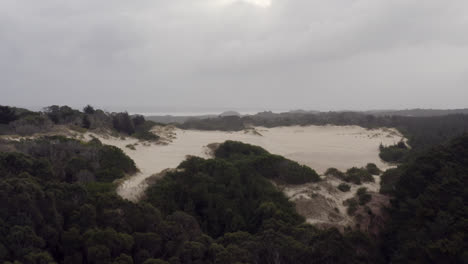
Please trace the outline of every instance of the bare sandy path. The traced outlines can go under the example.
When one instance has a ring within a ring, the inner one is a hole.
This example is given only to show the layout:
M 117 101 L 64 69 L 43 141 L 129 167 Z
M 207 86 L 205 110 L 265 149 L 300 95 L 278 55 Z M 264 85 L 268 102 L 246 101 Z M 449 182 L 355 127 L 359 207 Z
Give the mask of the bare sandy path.
M 281 155 L 315 169 L 319 173 L 323 173 L 328 167 L 335 167 L 342 170 L 355 166 L 363 166 L 370 162 L 377 164 L 383 170 L 389 166 L 381 162 L 378 156 L 380 142 L 385 145 L 397 143 L 403 137 L 394 129 L 381 129 L 369 130 L 355 126 L 293 126 L 289 127 L 263 128 L 259 127 L 254 129 L 262 135 L 245 131 L 235 132 L 211 131 L 182 130 L 174 128 L 170 130 L 165 129 L 164 134 L 167 138 L 168 145 L 151 144 L 146 146 L 134 139 L 128 138 L 124 140 L 117 138 L 97 136 L 103 143 L 116 146 L 120 148 L 135 161 L 141 172 L 122 183 L 118 190 L 119 194 L 124 198 L 134 201 L 139 198 L 147 186 L 146 182 L 147 178 L 168 168 L 174 168 L 189 155 L 198 156 L 208 158 L 206 146 L 212 143 L 221 143 L 227 140 L 235 140 L 260 146 L 272 153 Z M 128 144 L 137 144 L 134 150 L 127 148 Z M 156 128 L 160 133 L 162 128 Z M 91 134 L 86 134 L 88 139 Z

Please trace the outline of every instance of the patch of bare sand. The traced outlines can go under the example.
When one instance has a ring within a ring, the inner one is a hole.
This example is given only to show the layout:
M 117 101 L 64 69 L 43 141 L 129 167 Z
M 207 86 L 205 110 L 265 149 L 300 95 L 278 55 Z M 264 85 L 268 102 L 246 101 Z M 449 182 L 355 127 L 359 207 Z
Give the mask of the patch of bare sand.
M 380 176 L 373 176 L 376 182 L 369 182 L 359 185 L 347 183 L 351 188 L 349 192 L 342 192 L 337 188 L 343 181 L 332 176 L 324 176 L 321 182 L 301 185 L 279 186 L 289 199 L 295 203 L 297 212 L 301 215 L 305 217 L 307 222 L 316 226 L 325 228 L 333 226 L 343 230 L 346 226 L 356 227 L 364 231 L 368 231 L 376 235 L 381 224 L 377 219 L 381 219 L 383 214 L 382 206 L 388 206 L 388 197 L 378 194 L 380 187 Z M 345 201 L 356 196 L 356 192 L 360 187 L 365 187 L 373 197 L 372 201 L 366 206 L 373 212 L 370 216 L 363 206 L 359 207 L 357 212 L 353 216 L 347 215 L 347 208 L 344 204 Z
M 402 136 L 395 129 L 378 129 L 370 130 L 356 126 L 293 126 L 270 128 L 257 127 L 244 131 L 234 132 L 212 131 L 182 130 L 172 127 L 156 127 L 152 130 L 162 137 L 160 143 L 144 143 L 132 138 L 124 138 L 105 137 L 98 135 L 92 135 L 98 138 L 105 144 L 117 146 L 133 159 L 140 170 L 138 174 L 124 181 L 118 189 L 118 193 L 124 198 L 134 201 L 139 199 L 147 186 L 146 179 L 168 168 L 174 168 L 189 156 L 196 156 L 209 158 L 211 152 L 208 146 L 213 143 L 221 143 L 227 140 L 234 140 L 260 146 L 272 153 L 281 155 L 313 168 L 319 173 L 323 173 L 327 168 L 332 167 L 344 170 L 354 166 L 363 166 L 371 162 L 383 169 L 389 168 L 387 164 L 382 163 L 378 156 L 379 151 L 378 147 L 381 143 L 385 145 L 394 144 L 401 140 Z M 127 145 L 133 145 L 135 150 L 130 149 Z M 86 134 L 86 138 L 90 139 L 91 134 Z

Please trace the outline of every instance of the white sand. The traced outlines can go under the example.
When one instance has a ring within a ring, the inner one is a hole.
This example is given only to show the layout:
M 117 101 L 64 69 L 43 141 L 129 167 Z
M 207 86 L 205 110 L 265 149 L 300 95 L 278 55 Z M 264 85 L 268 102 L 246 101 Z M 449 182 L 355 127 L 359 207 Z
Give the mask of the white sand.
M 394 144 L 401 140 L 402 136 L 393 129 L 383 129 L 369 130 L 355 126 L 309 126 L 305 127 L 294 126 L 290 127 L 264 128 L 259 127 L 255 128 L 261 135 L 244 131 L 238 132 L 206 131 L 184 130 L 175 129 L 162 131 L 169 144 L 165 145 L 151 144 L 145 147 L 140 142 L 134 151 L 125 146 L 139 142 L 135 139 L 104 138 L 96 135 L 104 144 L 117 146 L 133 159 L 141 172 L 127 180 L 119 187 L 118 192 L 122 197 L 134 201 L 140 197 L 147 185 L 145 179 L 168 168 L 174 168 L 189 155 L 198 156 L 208 158 L 209 156 L 206 146 L 212 143 L 221 143 L 227 140 L 235 140 L 260 146 L 272 153 L 281 155 L 313 168 L 319 173 L 323 173 L 327 168 L 332 167 L 344 170 L 354 166 L 363 166 L 370 162 L 374 163 L 382 169 L 387 169 L 388 165 L 382 163 L 378 156 L 380 142 L 385 145 Z M 162 128 L 158 128 L 160 133 Z

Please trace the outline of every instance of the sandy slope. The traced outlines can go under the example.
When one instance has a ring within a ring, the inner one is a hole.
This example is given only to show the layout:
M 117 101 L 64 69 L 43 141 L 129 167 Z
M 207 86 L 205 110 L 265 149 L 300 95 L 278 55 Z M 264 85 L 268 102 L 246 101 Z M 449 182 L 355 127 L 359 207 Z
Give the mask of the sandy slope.
M 135 201 L 140 197 L 147 185 L 145 179 L 168 168 L 174 168 L 189 155 L 204 157 L 209 157 L 207 145 L 213 143 L 221 143 L 227 140 L 235 140 L 260 146 L 275 154 L 281 155 L 309 166 L 322 174 L 328 167 L 335 167 L 342 170 L 355 166 L 363 166 L 371 161 L 384 170 L 388 166 L 380 161 L 378 154 L 379 143 L 388 144 L 393 144 L 401 140 L 402 136 L 393 129 L 383 129 L 369 130 L 355 126 L 309 126 L 305 127 L 294 126 L 290 127 L 264 128 L 259 127 L 249 131 L 233 132 L 182 130 L 174 128 L 155 128 L 155 132 L 162 136 L 167 144 L 150 144 L 144 145 L 136 140 L 128 138 L 123 140 L 119 138 L 97 136 L 103 143 L 116 146 L 124 150 L 135 162 L 141 173 L 123 182 L 118 191 L 121 196 L 127 199 Z M 129 144 L 138 144 L 135 151 L 126 147 Z M 90 139 L 90 133 L 85 136 Z

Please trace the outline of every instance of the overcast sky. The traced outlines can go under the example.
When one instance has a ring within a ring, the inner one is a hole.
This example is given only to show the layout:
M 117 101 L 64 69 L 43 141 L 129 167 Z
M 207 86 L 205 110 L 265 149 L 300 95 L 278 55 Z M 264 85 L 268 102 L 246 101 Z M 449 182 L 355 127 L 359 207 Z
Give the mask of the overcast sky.
M 42 106 L 54 104 L 81 106 L 86 104 L 133 109 L 167 108 L 304 109 L 333 110 L 348 109 L 457 108 L 468 107 L 468 0 L 148 0 L 0 0 L 0 104 L 27 106 Z

